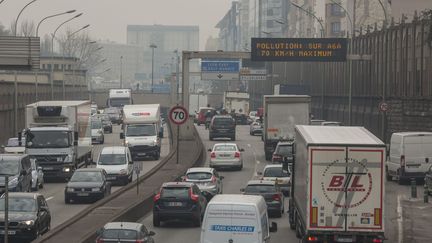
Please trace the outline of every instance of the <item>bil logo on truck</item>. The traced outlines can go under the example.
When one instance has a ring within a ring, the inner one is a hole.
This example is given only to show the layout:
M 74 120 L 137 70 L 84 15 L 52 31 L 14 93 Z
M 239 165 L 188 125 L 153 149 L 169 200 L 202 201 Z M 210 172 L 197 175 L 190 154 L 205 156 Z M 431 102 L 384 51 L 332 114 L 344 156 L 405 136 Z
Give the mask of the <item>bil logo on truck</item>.
M 372 176 L 367 167 L 367 159 L 360 161 L 348 158 L 348 167 L 346 162 L 337 160 L 329 164 L 324 171 L 322 175 L 323 179 L 321 183 L 321 189 L 326 199 L 336 207 L 339 208 L 353 208 L 362 204 L 370 196 L 372 188 Z

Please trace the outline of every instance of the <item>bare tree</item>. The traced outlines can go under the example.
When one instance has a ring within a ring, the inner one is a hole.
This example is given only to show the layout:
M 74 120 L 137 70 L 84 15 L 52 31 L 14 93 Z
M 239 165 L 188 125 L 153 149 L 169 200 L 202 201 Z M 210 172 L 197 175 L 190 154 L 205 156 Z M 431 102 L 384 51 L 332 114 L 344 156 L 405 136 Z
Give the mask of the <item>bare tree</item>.
M 22 22 L 20 27 L 20 31 L 18 35 L 26 37 L 33 36 L 34 36 L 35 32 L 35 23 L 32 21 L 26 20 Z
M 10 30 L 6 29 L 6 27 L 0 23 L 0 36 L 7 36 L 11 34 Z

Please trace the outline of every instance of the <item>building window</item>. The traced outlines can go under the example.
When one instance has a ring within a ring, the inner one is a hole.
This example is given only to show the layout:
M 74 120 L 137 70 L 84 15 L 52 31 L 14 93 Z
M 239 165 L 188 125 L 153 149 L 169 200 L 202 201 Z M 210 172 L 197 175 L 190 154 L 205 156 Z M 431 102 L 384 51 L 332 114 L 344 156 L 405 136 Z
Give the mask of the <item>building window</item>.
M 46 66 L 45 64 L 42 64 L 42 69 L 45 70 Z
M 273 16 L 274 12 L 273 14 L 273 9 L 268 9 L 267 12 L 268 17 L 269 16 Z
M 51 64 L 46 65 L 48 66 L 48 70 L 51 70 Z
M 267 20 L 267 28 L 273 28 L 274 26 L 274 20 Z
M 70 63 L 68 66 L 69 71 L 70 70 L 72 70 L 72 65 Z
M 54 64 L 54 70 L 58 70 L 59 69 L 59 65 L 58 64 Z
M 331 15 L 334 16 L 341 16 L 342 14 L 342 12 L 340 6 L 337 6 L 339 5 L 333 3 L 330 7 L 331 7 Z
M 341 29 L 341 23 L 339 22 L 334 22 L 332 23 L 331 24 L 331 28 L 332 34 L 336 34 L 340 33 Z

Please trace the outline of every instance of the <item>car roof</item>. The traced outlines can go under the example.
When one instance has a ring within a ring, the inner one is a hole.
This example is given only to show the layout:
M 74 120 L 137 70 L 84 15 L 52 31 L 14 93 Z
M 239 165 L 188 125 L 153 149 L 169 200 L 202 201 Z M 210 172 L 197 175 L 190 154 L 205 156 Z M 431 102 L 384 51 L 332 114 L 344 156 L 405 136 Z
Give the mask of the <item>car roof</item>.
M 251 180 L 249 181 L 248 181 L 247 185 L 275 185 L 276 183 L 275 181 L 263 180 Z
M 194 168 L 189 168 L 186 173 L 201 172 L 206 172 L 213 173 L 214 169 L 209 167 L 192 167 Z
M 217 143 L 213 145 L 216 146 L 227 146 L 225 145 L 233 146 L 237 146 L 237 144 L 235 143 Z
M 110 229 L 120 229 L 135 230 L 139 231 L 143 224 L 132 222 L 110 222 L 106 224 L 105 224 L 104 228 L 105 230 Z
M 265 171 L 267 168 L 282 168 L 282 164 L 268 164 L 270 165 L 266 165 L 264 168 Z
M 8 195 L 11 198 L 29 198 L 36 199 L 37 197 L 43 195 L 39 193 L 20 192 L 9 192 Z M 4 193 L 1 197 L 2 198 L 6 197 L 5 196 Z
M 294 141 L 279 141 L 277 145 L 293 145 L 294 143 Z
M 258 207 L 264 209 L 265 207 L 265 202 L 263 197 L 259 195 L 253 195 L 233 194 L 217 194 L 210 200 L 209 205 L 233 205 L 231 204 L 238 205 L 258 205 Z
M 229 118 L 233 119 L 232 116 L 228 115 L 216 115 L 212 118 L 216 119 L 217 118 Z
M 391 135 L 406 136 L 420 136 L 425 135 L 429 136 L 432 135 L 432 132 L 396 132 L 398 133 L 394 133 Z
M 105 170 L 101 168 L 100 168 L 80 168 L 75 171 L 76 172 L 101 172 Z
M 191 187 L 195 184 L 191 182 L 166 182 L 162 184 L 162 187 Z
M 50 126 L 49 131 L 66 131 L 71 130 L 67 127 L 51 127 Z M 33 131 L 45 131 L 46 129 L 46 127 L 31 127 L 29 128 Z
M 107 147 L 103 147 L 103 148 L 100 153 L 101 154 L 125 154 L 126 150 L 126 147 L 122 146 L 109 146 Z

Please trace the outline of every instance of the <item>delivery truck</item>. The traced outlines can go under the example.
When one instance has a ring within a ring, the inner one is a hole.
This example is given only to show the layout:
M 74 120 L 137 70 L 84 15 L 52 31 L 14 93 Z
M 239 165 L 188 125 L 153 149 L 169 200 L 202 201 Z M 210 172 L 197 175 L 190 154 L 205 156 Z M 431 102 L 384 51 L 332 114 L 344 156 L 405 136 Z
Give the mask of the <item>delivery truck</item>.
M 292 166 L 292 181 L 291 196 L 289 203 L 289 220 L 290 228 L 294 230 L 302 242 L 342 242 L 379 243 L 384 241 L 384 215 L 385 195 L 384 180 L 386 148 L 384 143 L 363 127 L 330 127 L 297 125 L 296 132 L 295 159 Z
M 110 89 L 109 92 L 109 97 L 107 101 L 107 107 L 115 107 L 121 109 L 124 105 L 128 105 L 133 104 L 132 95 L 131 89 Z
M 124 132 L 120 133 L 120 138 L 124 140 L 124 145 L 129 147 L 133 160 L 146 157 L 152 157 L 157 160 L 160 158 L 161 146 L 161 137 L 162 139 L 161 129 L 160 104 L 142 104 L 138 105 L 125 105 L 123 108 L 123 124 Z
M 310 107 L 311 97 L 306 95 L 265 95 L 263 103 L 264 107 L 263 125 L 264 125 L 262 137 L 264 142 L 265 160 L 270 160 L 278 142 L 282 140 L 295 140 L 295 125 L 308 125 L 310 121 L 309 117 L 310 115 Z
M 237 114 L 241 114 L 245 115 L 249 114 L 249 93 L 245 92 L 229 91 L 225 91 L 224 94 L 224 106 L 225 110 L 229 113 L 233 112 Z
M 36 160 L 36 165 L 42 167 L 45 178 L 55 177 L 70 178 L 75 170 L 86 163 L 90 163 L 92 159 L 91 130 L 91 101 L 40 101 L 26 106 L 26 112 L 25 149 L 25 153 Z

